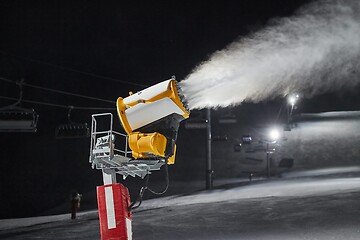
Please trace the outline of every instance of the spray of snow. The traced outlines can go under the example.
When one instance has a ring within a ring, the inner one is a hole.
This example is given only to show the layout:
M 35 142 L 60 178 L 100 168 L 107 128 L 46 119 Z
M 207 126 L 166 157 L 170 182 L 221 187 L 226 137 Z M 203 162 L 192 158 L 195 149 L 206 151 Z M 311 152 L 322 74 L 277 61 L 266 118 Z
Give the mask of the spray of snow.
M 223 50 L 214 53 L 209 60 L 201 64 L 188 76 L 180 83 L 191 109 L 199 109 L 207 107 L 224 107 L 240 104 L 244 101 L 257 102 L 279 96 L 285 96 L 294 92 L 302 92 L 305 97 L 309 97 L 329 91 L 333 91 L 354 86 L 359 83 L 360 79 L 357 72 L 360 66 L 360 2 L 356 0 L 322 0 L 308 5 L 299 10 L 292 17 L 273 20 L 271 24 L 254 34 L 231 44 Z

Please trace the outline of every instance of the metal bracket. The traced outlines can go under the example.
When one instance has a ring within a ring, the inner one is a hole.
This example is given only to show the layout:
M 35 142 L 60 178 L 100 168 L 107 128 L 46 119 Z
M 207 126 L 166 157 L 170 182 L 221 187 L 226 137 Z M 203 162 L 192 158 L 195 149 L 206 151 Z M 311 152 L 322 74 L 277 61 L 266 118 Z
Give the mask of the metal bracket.
M 104 182 L 111 182 L 112 177 L 106 176 L 110 173 L 113 174 L 113 172 L 122 175 L 124 179 L 130 176 L 135 177 L 137 176 L 143 178 L 148 174 L 151 174 L 151 171 L 160 170 L 161 166 L 165 164 L 165 158 L 135 159 L 131 157 L 131 151 L 128 146 L 128 135 L 113 131 L 113 115 L 110 113 L 104 113 L 100 114 L 93 114 L 92 117 L 91 136 L 90 153 L 89 161 L 94 169 L 103 170 Z M 105 130 L 101 129 L 98 126 L 100 122 L 109 124 Z M 117 145 L 122 145 L 122 149 L 117 148 Z

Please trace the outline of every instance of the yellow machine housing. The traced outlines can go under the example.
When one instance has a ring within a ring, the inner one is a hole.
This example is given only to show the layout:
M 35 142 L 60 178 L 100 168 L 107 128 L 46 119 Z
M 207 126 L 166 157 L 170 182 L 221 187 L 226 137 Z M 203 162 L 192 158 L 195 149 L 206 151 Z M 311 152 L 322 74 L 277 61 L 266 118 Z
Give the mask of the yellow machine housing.
M 133 133 L 129 135 L 129 145 L 133 152 L 133 156 L 136 158 L 145 158 L 155 156 L 160 156 L 164 157 L 165 155 L 166 143 L 167 142 L 166 137 L 159 133 L 140 133 L 136 132 L 138 133 Z
M 132 154 L 135 159 L 144 159 L 156 157 L 167 158 L 168 165 L 174 163 L 175 159 L 177 132 L 181 121 L 189 117 L 190 112 L 187 107 L 187 104 L 182 92 L 175 79 L 171 79 L 162 82 L 150 87 L 124 98 L 119 97 L 117 100 L 117 109 L 120 120 L 124 129 L 129 137 L 129 145 L 132 151 Z

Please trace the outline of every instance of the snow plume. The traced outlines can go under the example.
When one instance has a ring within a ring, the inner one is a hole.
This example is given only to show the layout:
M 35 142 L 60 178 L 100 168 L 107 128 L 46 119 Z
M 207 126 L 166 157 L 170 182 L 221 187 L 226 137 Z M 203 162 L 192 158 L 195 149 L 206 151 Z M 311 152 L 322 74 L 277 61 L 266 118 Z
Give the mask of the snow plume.
M 214 53 L 209 60 L 201 64 L 188 76 L 180 84 L 192 110 L 208 107 L 225 107 L 239 104 L 244 101 L 258 102 L 278 96 L 284 96 L 294 92 L 302 92 L 306 98 L 329 91 L 333 91 L 354 86 L 360 82 L 358 72 L 360 65 L 360 0 L 321 0 L 308 5 L 302 8 L 292 17 L 273 20 L 271 24 L 254 34 L 231 44 L 223 50 Z

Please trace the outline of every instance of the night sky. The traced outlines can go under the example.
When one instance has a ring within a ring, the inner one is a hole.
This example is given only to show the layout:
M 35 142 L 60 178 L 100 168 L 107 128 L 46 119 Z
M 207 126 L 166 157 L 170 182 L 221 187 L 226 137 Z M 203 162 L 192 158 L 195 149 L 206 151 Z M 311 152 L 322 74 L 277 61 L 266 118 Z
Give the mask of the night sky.
M 136 91 L 170 78 L 173 74 L 181 81 L 200 63 L 206 60 L 214 52 L 222 49 L 235 40 L 264 27 L 272 18 L 290 16 L 298 7 L 310 1 L 298 0 L 289 1 L 279 0 L 267 1 L 253 0 L 231 1 L 30 1 L 4 0 L 0 2 L 0 77 L 15 81 L 23 80 L 28 84 L 114 101 L 120 96 L 127 96 L 129 91 Z M 89 139 L 55 140 L 54 131 L 55 127 L 67 121 L 67 106 L 84 107 L 115 108 L 115 104 L 59 94 L 24 86 L 22 106 L 35 109 L 40 115 L 37 133 L 0 133 L 1 154 L 0 197 L 0 217 L 12 217 L 36 215 L 66 199 L 70 190 L 90 191 L 101 184 L 101 173 L 91 169 L 88 163 Z M 358 88 L 347 92 L 330 93 L 310 100 L 304 100 L 298 111 L 313 112 L 340 110 L 360 110 Z M 264 113 L 274 116 L 285 99 L 276 99 L 269 102 L 246 105 L 246 109 L 255 114 Z M 19 94 L 17 84 L 0 81 L 0 96 L 17 98 Z M 106 110 L 75 110 L 72 115 L 72 121 L 90 123 L 92 112 L 106 112 Z M 62 106 L 58 107 L 27 103 L 25 99 Z M 1 107 L 11 104 L 15 101 L 0 99 Z M 39 204 L 39 198 L 46 202 Z

